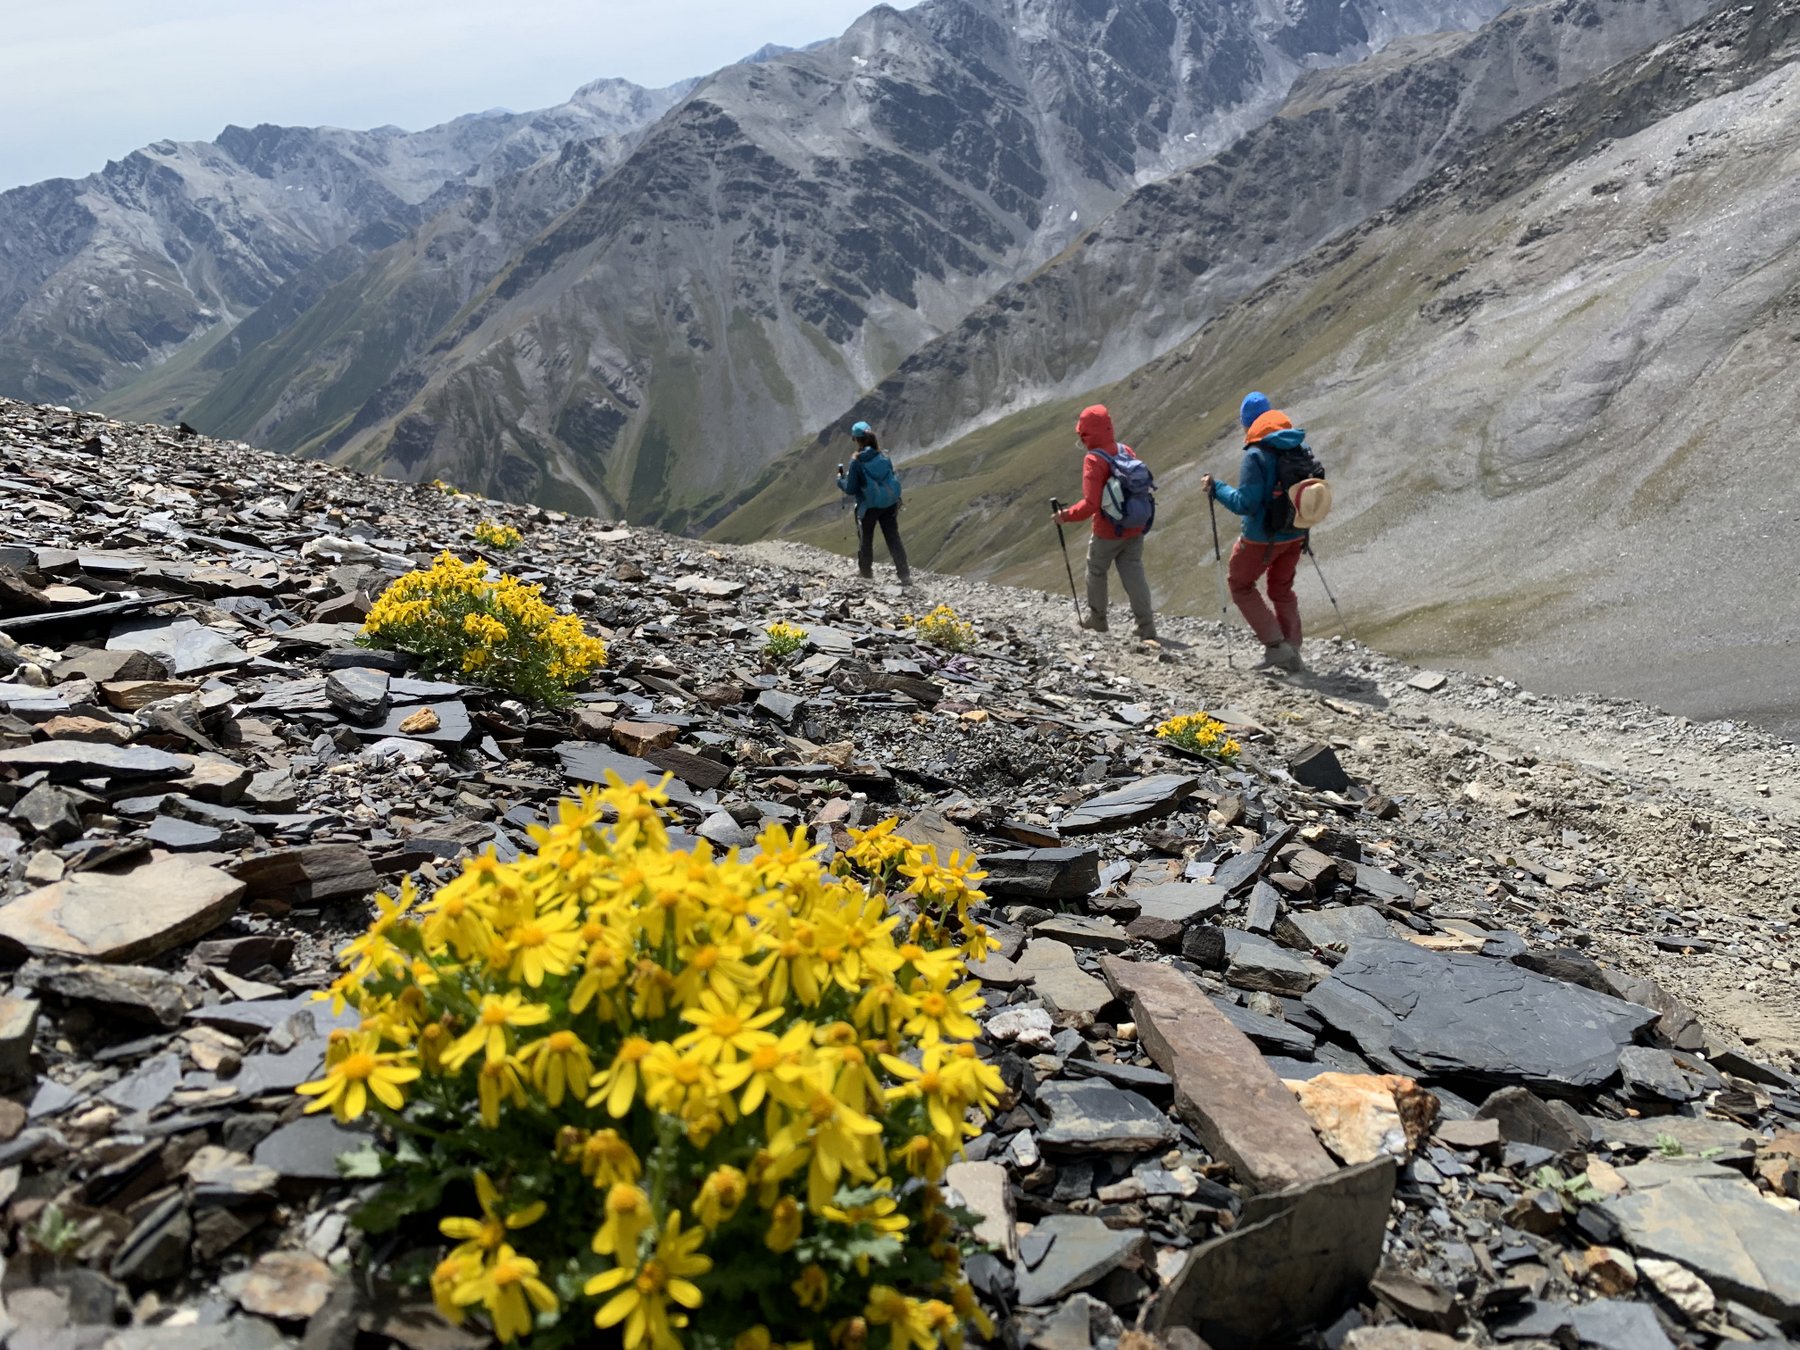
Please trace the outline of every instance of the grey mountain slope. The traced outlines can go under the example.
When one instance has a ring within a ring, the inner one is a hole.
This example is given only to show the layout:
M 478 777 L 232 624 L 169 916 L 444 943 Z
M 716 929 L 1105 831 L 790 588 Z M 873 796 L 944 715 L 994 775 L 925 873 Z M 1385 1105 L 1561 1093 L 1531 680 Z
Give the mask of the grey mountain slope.
M 652 130 L 618 170 L 522 254 L 426 353 L 400 370 L 349 420 L 306 446 L 400 476 L 429 476 L 572 504 L 580 499 L 677 524 L 847 402 L 994 289 L 1055 254 L 1137 184 L 1214 150 L 1246 123 L 1268 115 L 1302 67 L 1353 59 L 1402 32 L 1479 22 L 1498 7 L 1484 1 L 1449 6 L 1306 3 L 1269 16 L 1201 0 L 1135 0 L 1098 11 L 1067 0 L 932 0 L 904 13 L 878 7 L 833 43 L 720 72 Z
M 1314 541 L 1355 635 L 1426 661 L 1479 664 L 1557 693 L 1603 687 L 1696 716 L 1736 716 L 1800 739 L 1800 618 L 1791 589 L 1800 569 L 1800 508 L 1785 488 L 1796 450 L 1800 395 L 1792 376 L 1800 322 L 1800 3 L 1764 0 L 1727 9 L 1484 137 L 1467 156 L 1362 225 L 1335 238 L 1209 323 L 1196 338 L 1117 381 L 1006 419 L 914 462 L 908 470 L 908 542 L 917 563 L 1060 587 L 1061 567 L 1040 515 L 1043 497 L 1074 485 L 1069 428 L 1082 401 L 1109 401 L 1127 437 L 1158 448 L 1159 524 L 1148 553 L 1159 605 L 1188 613 L 1217 612 L 1200 473 L 1238 477 L 1236 402 L 1248 387 L 1266 387 L 1308 430 L 1332 474 L 1338 505 Z M 1316 630 L 1332 613 L 1310 575 L 1302 579 L 1303 609 Z M 828 506 L 790 527 L 807 539 L 831 541 Z
M 991 297 L 957 327 L 915 353 L 842 419 L 878 422 L 894 445 L 915 454 L 1025 407 L 1118 378 L 1191 336 L 1201 324 L 1310 248 L 1383 207 L 1501 122 L 1700 18 L 1717 0 L 1564 0 L 1509 9 L 1478 31 L 1409 40 L 1357 65 L 1306 75 L 1275 118 L 1251 131 L 1215 159 L 1136 193 L 1055 262 Z
M 669 106 L 686 86 L 650 92 L 617 80 L 585 86 L 567 104 L 533 113 L 469 116 L 413 134 L 389 127 L 364 132 L 330 128 L 228 127 L 214 143 L 158 141 L 81 180 L 60 179 L 0 193 L 0 385 L 31 397 L 91 400 L 262 306 L 296 273 L 335 250 L 381 247 L 431 213 L 427 203 L 448 184 L 483 185 L 554 152 L 572 138 L 625 136 Z

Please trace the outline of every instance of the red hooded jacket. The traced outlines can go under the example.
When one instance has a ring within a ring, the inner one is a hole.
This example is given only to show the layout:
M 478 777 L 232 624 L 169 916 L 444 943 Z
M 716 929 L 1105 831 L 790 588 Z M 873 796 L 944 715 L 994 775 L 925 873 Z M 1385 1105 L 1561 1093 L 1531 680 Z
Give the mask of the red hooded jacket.
M 1078 417 L 1077 434 L 1088 451 L 1083 461 L 1083 499 L 1059 512 L 1058 519 L 1066 523 L 1073 523 L 1092 518 L 1092 531 L 1095 536 L 1113 540 L 1138 536 L 1145 532 L 1141 529 L 1119 529 L 1100 510 L 1102 493 L 1112 471 L 1107 459 L 1093 451 L 1103 451 L 1116 457 L 1132 457 L 1131 447 L 1116 444 L 1114 426 L 1108 410 L 1104 405 L 1093 405 L 1084 409 Z

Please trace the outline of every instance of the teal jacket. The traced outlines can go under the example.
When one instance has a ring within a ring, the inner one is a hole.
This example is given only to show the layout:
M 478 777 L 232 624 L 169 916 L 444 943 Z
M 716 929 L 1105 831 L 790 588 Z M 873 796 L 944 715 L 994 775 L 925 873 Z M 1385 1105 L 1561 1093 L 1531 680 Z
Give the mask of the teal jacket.
M 1243 518 L 1242 536 L 1251 543 L 1281 543 L 1303 538 L 1306 532 L 1299 529 L 1270 533 L 1265 527 L 1265 514 L 1274 490 L 1276 468 L 1274 450 L 1295 448 L 1305 443 L 1305 431 L 1298 428 L 1284 428 L 1273 432 L 1246 446 L 1237 487 L 1215 481 L 1214 498 L 1229 510 Z

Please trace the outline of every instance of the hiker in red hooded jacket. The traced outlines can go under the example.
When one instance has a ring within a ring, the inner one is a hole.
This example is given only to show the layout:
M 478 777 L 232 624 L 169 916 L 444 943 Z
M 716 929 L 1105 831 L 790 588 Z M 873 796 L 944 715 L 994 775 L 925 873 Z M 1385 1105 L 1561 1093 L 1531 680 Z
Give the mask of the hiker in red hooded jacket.
M 1069 524 L 1092 518 L 1092 532 L 1086 557 L 1088 615 L 1082 626 L 1099 632 L 1107 632 L 1108 569 L 1116 565 L 1135 620 L 1137 637 L 1155 641 L 1156 629 L 1149 585 L 1143 562 L 1143 529 L 1120 529 L 1101 512 L 1102 493 L 1112 472 L 1106 455 L 1122 461 L 1136 458 L 1130 447 L 1117 443 L 1112 419 L 1106 406 L 1092 405 L 1080 412 L 1075 431 L 1085 450 L 1082 500 L 1058 512 L 1057 519 Z

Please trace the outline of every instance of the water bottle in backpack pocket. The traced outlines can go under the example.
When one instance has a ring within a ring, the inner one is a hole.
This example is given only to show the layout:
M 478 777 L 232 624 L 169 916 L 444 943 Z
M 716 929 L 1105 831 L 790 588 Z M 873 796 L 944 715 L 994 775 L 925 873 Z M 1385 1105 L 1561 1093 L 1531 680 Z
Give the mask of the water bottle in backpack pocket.
M 1118 529 L 1149 531 L 1155 518 L 1155 485 L 1153 475 L 1146 464 L 1128 446 L 1120 445 L 1117 457 L 1096 449 L 1092 451 L 1106 461 L 1111 472 L 1101 494 L 1100 513 Z

